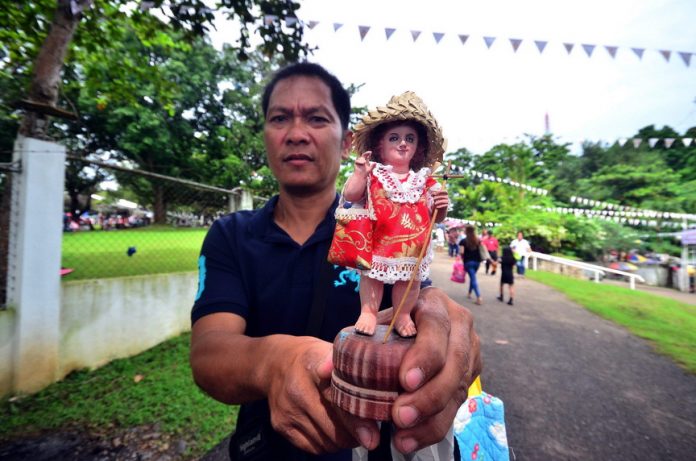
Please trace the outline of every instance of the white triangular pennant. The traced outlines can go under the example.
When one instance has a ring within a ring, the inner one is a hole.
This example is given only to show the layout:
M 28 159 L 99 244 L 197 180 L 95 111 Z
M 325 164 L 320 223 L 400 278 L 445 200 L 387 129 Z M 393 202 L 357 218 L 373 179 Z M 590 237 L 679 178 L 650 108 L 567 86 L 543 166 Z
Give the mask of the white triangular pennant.
M 395 31 L 397 29 L 393 28 L 385 28 L 385 33 L 387 41 Z
M 582 44 L 582 46 L 588 57 L 591 57 L 593 51 L 596 45 L 588 44 Z
M 622 147 L 626 144 L 627 140 L 626 138 L 619 138 L 618 142 L 621 147 Z
M 605 46 L 605 48 L 612 58 L 615 58 L 618 48 L 617 46 Z
M 496 37 L 492 37 L 488 36 L 489 37 L 483 37 L 483 38 L 488 49 L 490 49 L 492 45 L 496 39 Z
M 514 52 L 518 52 L 517 51 L 522 41 L 521 39 L 516 39 L 510 38 L 509 40 L 512 46 Z
M 299 20 L 295 17 L 287 17 L 286 16 L 285 21 L 287 27 L 291 27 L 295 25 L 298 21 Z
M 687 67 L 689 67 L 692 54 L 693 53 L 685 52 L 679 52 L 679 54 L 682 59 Z
M 458 36 L 463 46 L 465 44 L 469 37 L 469 35 L 465 35 L 459 34 Z
M 445 34 L 444 33 L 434 32 L 433 31 L 433 36 L 437 44 L 438 43 L 439 43 L 442 38 L 443 38 Z
M 665 138 L 664 142 L 666 148 L 670 148 L 673 144 L 675 140 L 675 138 Z
M 660 54 L 664 57 L 667 62 L 669 62 L 671 54 L 671 51 L 669 50 L 660 50 Z
M 541 54 L 542 54 L 544 49 L 546 46 L 548 42 L 547 41 L 535 40 L 534 42 L 536 46 L 540 53 Z
M 264 18 L 264 25 L 268 26 L 278 19 L 278 16 L 276 15 L 265 15 Z
M 315 27 L 319 24 L 319 22 L 314 20 L 310 20 L 308 24 L 308 26 L 311 30 L 312 29 Z
M 688 147 L 690 146 L 693 140 L 693 138 L 682 138 L 682 141 L 685 146 Z
M 574 44 L 572 43 L 563 43 L 564 46 L 568 54 L 570 54 L 574 46 Z
M 636 149 L 641 145 L 642 139 L 640 138 L 633 138 L 632 140 L 634 148 L 636 148 Z
M 649 144 L 651 148 L 654 148 L 657 143 L 659 140 L 659 138 L 649 138 Z
M 415 42 L 421 33 L 421 31 L 418 31 L 412 30 L 411 33 L 414 43 Z
M 634 53 L 642 60 L 642 57 L 645 50 L 644 48 L 631 48 Z
M 333 23 L 333 27 L 335 32 L 339 30 L 343 25 L 343 23 Z

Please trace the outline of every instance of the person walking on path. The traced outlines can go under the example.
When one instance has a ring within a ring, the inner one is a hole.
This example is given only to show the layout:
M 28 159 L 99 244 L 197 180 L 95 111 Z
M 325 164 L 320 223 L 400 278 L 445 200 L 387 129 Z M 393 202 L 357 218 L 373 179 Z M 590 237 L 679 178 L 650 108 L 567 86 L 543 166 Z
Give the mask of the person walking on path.
M 517 234 L 517 238 L 510 243 L 510 247 L 512 250 L 514 255 L 517 262 L 517 274 L 524 277 L 525 273 L 525 262 L 528 255 L 532 250 L 530 245 L 528 241 L 524 239 L 523 232 L 519 231 Z
M 477 279 L 476 274 L 482 261 L 489 261 L 490 257 L 487 250 L 476 235 L 475 230 L 473 226 L 467 226 L 465 230 L 465 238 L 460 241 L 460 246 L 462 250 L 461 254 L 466 271 L 469 278 L 469 288 L 467 297 L 471 300 L 472 292 L 476 295 L 476 304 L 481 305 L 483 300 L 482 299 Z
M 448 252 L 448 256 L 457 258 L 458 254 L 458 242 L 459 232 L 457 228 L 451 227 L 447 232 Z
M 504 285 L 508 284 L 509 299 L 507 303 L 509 305 L 514 305 L 514 280 L 513 267 L 515 266 L 516 262 L 511 248 L 508 247 L 503 249 L 500 263 L 501 267 L 500 294 L 497 298 L 499 301 L 504 302 Z
M 490 260 L 486 260 L 485 265 L 485 271 L 487 275 L 492 268 L 491 275 L 495 275 L 497 267 L 498 259 L 499 242 L 497 238 L 493 234 L 492 230 L 483 230 L 482 235 L 481 242 L 487 249 L 490 256 Z

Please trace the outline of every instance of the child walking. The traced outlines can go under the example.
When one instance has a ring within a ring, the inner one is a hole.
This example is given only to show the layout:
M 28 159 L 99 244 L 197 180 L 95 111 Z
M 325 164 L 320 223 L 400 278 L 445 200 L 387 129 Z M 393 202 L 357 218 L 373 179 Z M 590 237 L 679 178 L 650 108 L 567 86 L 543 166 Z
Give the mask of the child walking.
M 514 304 L 513 297 L 514 299 L 514 278 L 513 269 L 516 265 L 517 262 L 514 256 L 513 251 L 510 247 L 505 247 L 502 252 L 501 265 L 500 295 L 497 299 L 502 302 L 504 301 L 504 285 L 508 284 L 509 298 L 507 304 L 512 305 Z
M 421 282 L 427 278 L 433 255 L 429 243 L 429 229 L 432 213 L 436 213 L 435 222 L 440 222 L 445 218 L 449 200 L 446 191 L 431 176 L 431 166 L 442 158 L 445 148 L 445 141 L 439 125 L 420 98 L 412 91 L 391 98 L 387 105 L 369 112 L 355 128 L 354 149 L 361 154 L 355 161 L 355 169 L 344 186 L 343 200 L 353 203 L 364 203 L 372 224 L 372 262 L 368 269 L 362 268 L 360 283 L 361 313 L 355 325 L 356 332 L 372 336 L 376 330 L 377 312 L 384 292 L 384 283 L 393 284 L 392 301 L 395 310 L 405 295 L 406 299 L 394 323 L 396 332 L 407 338 L 416 334 L 416 327 L 410 315 L 418 297 Z M 419 267 L 415 267 L 424 245 L 429 245 Z M 407 294 L 406 289 L 415 270 L 415 280 Z M 342 212 L 340 205 L 336 212 L 337 220 Z

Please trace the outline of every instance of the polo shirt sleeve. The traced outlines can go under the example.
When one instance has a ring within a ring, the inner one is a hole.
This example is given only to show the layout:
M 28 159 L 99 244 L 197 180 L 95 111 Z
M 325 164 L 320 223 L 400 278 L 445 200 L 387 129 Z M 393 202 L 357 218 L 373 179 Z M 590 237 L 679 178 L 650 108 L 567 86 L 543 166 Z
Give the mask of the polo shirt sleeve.
M 240 255 L 235 234 L 234 217 L 231 215 L 214 222 L 204 240 L 198 262 L 199 278 L 197 291 L 191 315 L 192 324 L 202 317 L 212 313 L 225 312 L 234 313 L 246 318 L 248 314 L 248 301 L 239 264 Z

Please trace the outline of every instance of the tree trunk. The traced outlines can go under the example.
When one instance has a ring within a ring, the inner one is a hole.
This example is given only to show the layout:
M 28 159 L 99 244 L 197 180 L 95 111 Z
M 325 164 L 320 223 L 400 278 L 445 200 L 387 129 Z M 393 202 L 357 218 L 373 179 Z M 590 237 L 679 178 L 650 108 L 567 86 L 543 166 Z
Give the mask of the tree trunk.
M 90 5 L 92 0 L 73 0 L 72 5 L 70 0 L 58 0 L 52 23 L 48 34 L 42 46 L 35 64 L 34 75 L 28 94 L 28 100 L 34 102 L 55 107 L 58 101 L 62 70 L 65 56 L 74 33 L 81 16 L 81 10 Z M 28 110 L 25 114 L 19 129 L 20 135 L 41 139 L 47 139 L 48 115 Z

